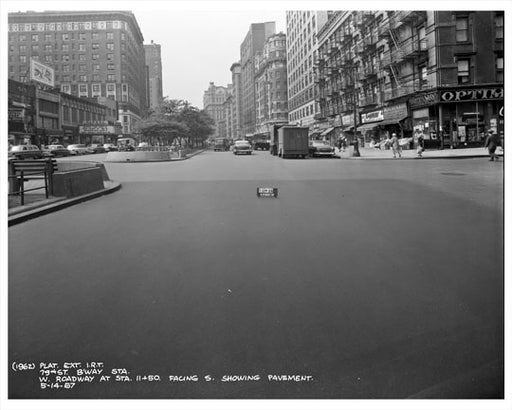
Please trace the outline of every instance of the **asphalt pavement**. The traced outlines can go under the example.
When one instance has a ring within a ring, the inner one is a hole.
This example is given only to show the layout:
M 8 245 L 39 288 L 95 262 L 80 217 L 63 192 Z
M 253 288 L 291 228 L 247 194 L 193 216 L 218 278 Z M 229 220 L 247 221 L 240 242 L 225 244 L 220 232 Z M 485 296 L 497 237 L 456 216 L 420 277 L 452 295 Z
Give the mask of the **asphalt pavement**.
M 81 382 L 68 389 L 41 388 L 37 371 L 9 372 L 9 393 L 12 398 L 315 398 L 325 399 L 498 398 L 503 396 L 504 325 L 503 274 L 503 162 L 489 163 L 484 156 L 448 161 L 433 158 L 417 161 L 344 161 L 337 159 L 282 160 L 262 151 L 246 157 L 207 151 L 188 161 L 172 163 L 106 164 L 110 178 L 123 184 L 120 191 L 9 227 L 9 362 L 103 362 L 107 373 L 125 368 L 132 380 L 115 382 Z M 256 187 L 278 187 L 278 198 L 257 198 Z M 159 375 L 160 381 L 136 381 L 136 375 Z

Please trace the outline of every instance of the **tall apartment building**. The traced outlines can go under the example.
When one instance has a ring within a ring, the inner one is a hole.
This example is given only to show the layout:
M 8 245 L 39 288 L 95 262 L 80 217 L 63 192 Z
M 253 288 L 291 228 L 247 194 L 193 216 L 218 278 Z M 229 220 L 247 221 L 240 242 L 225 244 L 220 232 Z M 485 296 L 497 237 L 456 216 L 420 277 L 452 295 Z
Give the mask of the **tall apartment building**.
M 233 107 L 232 108 L 232 128 L 231 132 L 233 139 L 237 139 L 242 137 L 242 128 L 241 124 L 242 112 L 242 95 L 241 72 L 241 64 L 238 62 L 231 64 L 230 70 L 232 74 L 233 95 L 231 99 Z
M 250 28 L 244 40 L 241 45 L 240 49 L 241 61 L 240 59 L 241 69 L 242 101 L 242 114 L 240 122 L 242 135 L 254 134 L 256 125 L 255 81 L 254 83 L 255 71 L 255 57 L 256 53 L 261 52 L 267 38 L 275 34 L 275 22 L 266 22 L 264 23 L 257 23 L 251 24 Z
M 161 57 L 161 45 L 151 41 L 151 44 L 144 45 L 145 57 L 145 62 L 148 69 L 148 89 L 149 109 L 154 110 L 161 105 L 163 98 L 162 62 Z
M 256 71 L 255 78 L 256 114 L 256 133 L 261 134 L 269 134 L 273 124 L 284 124 L 288 123 L 288 114 L 287 103 L 288 99 L 287 88 L 286 45 L 286 35 L 283 33 L 279 33 L 268 38 L 265 43 L 262 52 L 255 55 L 255 67 Z
M 29 12 L 9 13 L 8 18 L 9 43 L 8 72 L 9 78 L 23 82 L 27 81 L 27 76 L 30 60 L 35 59 L 55 69 L 55 84 L 62 92 L 79 97 L 107 97 L 119 102 L 119 116 L 123 126 L 123 133 L 127 134 L 131 133 L 136 122 L 147 114 L 147 77 L 143 44 L 143 36 L 133 13 L 125 11 L 47 11 L 43 12 Z
M 286 11 L 287 43 L 288 100 L 289 122 L 295 124 L 306 126 L 314 124 L 315 104 L 315 95 L 313 61 L 315 52 L 317 48 L 317 35 L 322 26 L 326 23 L 332 12 L 324 11 Z
M 232 86 L 231 84 L 226 87 L 220 86 L 215 86 L 214 82 L 209 82 L 209 88 L 204 92 L 203 101 L 203 109 L 215 122 L 215 132 L 212 138 L 223 137 L 226 135 L 225 109 L 224 104 L 226 100 L 232 91 Z
M 316 57 L 317 111 L 318 125 L 337 128 L 337 134 L 353 129 L 355 123 L 362 136 L 362 142 L 377 141 L 394 132 L 404 137 L 411 137 L 414 130 L 422 130 L 426 137 L 426 146 L 437 148 L 481 145 L 484 131 L 490 127 L 503 134 L 503 67 L 504 55 L 503 40 L 503 11 L 408 11 L 337 11 L 319 33 L 319 45 Z

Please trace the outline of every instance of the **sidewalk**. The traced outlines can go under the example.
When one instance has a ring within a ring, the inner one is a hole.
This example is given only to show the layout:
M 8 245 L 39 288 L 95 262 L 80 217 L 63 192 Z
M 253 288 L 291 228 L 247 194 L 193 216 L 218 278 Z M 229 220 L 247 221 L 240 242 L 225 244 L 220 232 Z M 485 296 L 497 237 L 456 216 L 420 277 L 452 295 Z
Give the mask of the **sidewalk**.
M 457 149 L 447 149 L 441 150 L 435 149 L 429 150 L 425 150 L 422 155 L 422 159 L 451 159 L 466 158 L 489 157 L 488 150 L 483 148 L 459 148 Z M 349 147 L 343 152 L 340 153 L 336 148 L 336 153 L 340 158 L 345 159 L 361 160 L 370 159 L 393 159 L 393 154 L 392 150 L 383 150 L 371 148 L 359 148 L 360 157 L 355 157 L 352 155 L 353 149 Z M 419 159 L 417 156 L 416 150 L 401 150 L 402 159 Z M 504 151 L 499 148 L 496 153 L 499 157 L 503 157 Z

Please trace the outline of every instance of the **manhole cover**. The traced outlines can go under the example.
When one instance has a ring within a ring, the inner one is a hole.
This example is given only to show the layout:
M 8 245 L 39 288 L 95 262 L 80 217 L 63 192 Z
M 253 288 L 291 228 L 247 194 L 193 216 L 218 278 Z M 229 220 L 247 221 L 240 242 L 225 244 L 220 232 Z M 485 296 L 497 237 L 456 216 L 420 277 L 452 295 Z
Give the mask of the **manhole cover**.
M 461 176 L 466 175 L 465 173 L 451 172 L 443 172 L 440 174 L 445 175 Z

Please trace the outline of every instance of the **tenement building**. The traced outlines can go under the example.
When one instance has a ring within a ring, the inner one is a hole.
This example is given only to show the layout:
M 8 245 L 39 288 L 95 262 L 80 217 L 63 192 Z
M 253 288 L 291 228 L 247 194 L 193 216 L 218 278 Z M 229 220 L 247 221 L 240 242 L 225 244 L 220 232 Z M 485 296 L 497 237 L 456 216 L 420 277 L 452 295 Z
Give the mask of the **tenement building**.
M 279 33 L 268 38 L 265 43 L 262 52 L 255 55 L 255 67 L 256 71 L 255 78 L 256 118 L 256 134 L 269 134 L 273 124 L 284 124 L 288 123 L 287 98 L 288 100 L 287 89 L 286 46 L 286 35 L 283 33 Z
M 314 70 L 313 64 L 314 54 L 317 48 L 317 35 L 321 27 L 327 22 L 328 18 L 332 13 L 325 11 L 286 11 L 287 42 L 288 101 L 289 119 L 289 123 L 304 126 L 312 126 L 314 122 L 315 108 L 315 103 Z
M 8 78 L 23 82 L 27 81 L 30 59 L 37 60 L 55 70 L 55 85 L 63 92 L 78 97 L 104 97 L 116 100 L 119 104 L 119 116 L 123 125 L 123 134 L 130 134 L 138 120 L 146 115 L 147 107 L 147 77 L 142 34 L 134 15 L 130 12 L 122 11 L 49 11 L 47 12 L 31 12 L 9 13 L 8 17 L 9 45 Z
M 209 82 L 209 88 L 204 92 L 203 99 L 203 109 L 215 122 L 215 130 L 213 138 L 221 137 L 225 138 L 227 133 L 226 129 L 227 125 L 226 120 L 225 102 L 232 93 L 232 86 L 230 83 L 227 87 L 217 86 L 213 82 Z
M 503 65 L 504 59 L 503 12 L 492 11 L 337 11 L 319 32 L 317 53 L 315 57 L 316 113 L 318 126 L 335 128 L 337 136 L 345 132 L 352 138 L 355 125 L 363 143 L 377 142 L 395 132 L 402 137 L 411 138 L 415 129 L 423 131 L 427 147 L 464 147 L 481 145 L 486 129 L 493 129 L 503 136 Z

